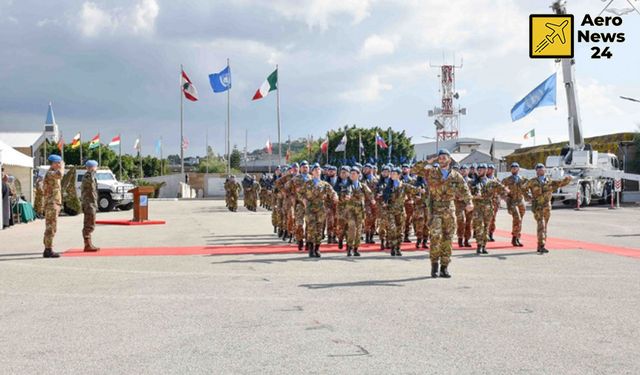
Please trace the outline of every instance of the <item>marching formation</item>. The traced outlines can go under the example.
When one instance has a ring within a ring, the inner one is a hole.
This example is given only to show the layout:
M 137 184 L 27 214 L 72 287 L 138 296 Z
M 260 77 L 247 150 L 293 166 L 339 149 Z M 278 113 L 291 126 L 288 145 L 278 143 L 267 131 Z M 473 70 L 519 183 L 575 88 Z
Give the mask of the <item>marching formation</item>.
M 311 164 L 306 161 L 277 167 L 272 177 L 264 174 L 257 183 L 255 176 L 247 175 L 240 184 L 234 176 L 229 176 L 225 183 L 227 208 L 236 212 L 240 190 L 244 191 L 245 207 L 254 212 L 258 205 L 273 212 L 271 216 L 274 232 L 284 241 L 296 244 L 299 251 L 307 250 L 309 257 L 319 258 L 321 242 L 325 239 L 327 244 L 337 244 L 339 249 L 345 249 L 347 256 L 360 256 L 359 248 L 361 243 L 374 244 L 377 235 L 381 251 L 389 250 L 391 256 L 402 256 L 402 243 L 411 243 L 410 232 L 416 235 L 415 248 L 429 249 L 432 277 L 451 277 L 448 267 L 451 260 L 452 242 L 456 235 L 459 247 L 471 247 L 470 239 L 475 238 L 477 254 L 487 254 L 486 243 L 494 241 L 495 219 L 502 199 L 506 202 L 507 209 L 512 218 L 512 246 L 520 247 L 522 220 L 525 214 L 525 201 L 531 201 L 533 214 L 537 224 L 537 253 L 542 254 L 549 252 L 545 247 L 547 227 L 551 210 L 551 193 L 571 181 L 571 176 L 556 182 L 545 176 L 545 167 L 541 163 L 536 165 L 537 178 L 529 179 L 520 176 L 518 163 L 511 164 L 511 175 L 499 182 L 493 164 L 459 165 L 451 159 L 449 151 L 442 149 L 435 158 L 412 165 L 405 164 L 401 166 L 383 165 L 379 172 L 377 166 L 369 164 L 337 167 L 330 165 Z

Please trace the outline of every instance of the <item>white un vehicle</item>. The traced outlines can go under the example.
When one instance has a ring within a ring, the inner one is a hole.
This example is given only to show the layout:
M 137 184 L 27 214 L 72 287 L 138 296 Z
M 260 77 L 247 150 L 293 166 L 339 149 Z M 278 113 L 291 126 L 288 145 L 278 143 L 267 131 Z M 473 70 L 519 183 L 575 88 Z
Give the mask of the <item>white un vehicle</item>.
M 98 192 L 98 207 L 101 212 L 107 212 L 118 208 L 122 210 L 129 210 L 133 208 L 133 194 L 128 192 L 136 186 L 131 184 L 123 183 L 118 181 L 113 173 L 110 169 L 97 169 L 96 176 Z M 80 188 L 86 169 L 76 169 L 76 190 L 79 198 L 81 193 Z

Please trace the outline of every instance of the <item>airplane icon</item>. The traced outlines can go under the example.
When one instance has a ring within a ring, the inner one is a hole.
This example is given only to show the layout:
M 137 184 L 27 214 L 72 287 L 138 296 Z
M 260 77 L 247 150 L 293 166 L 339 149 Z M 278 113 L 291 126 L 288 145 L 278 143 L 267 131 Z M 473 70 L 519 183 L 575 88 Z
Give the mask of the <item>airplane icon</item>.
M 538 44 L 534 53 L 538 53 L 545 49 L 549 45 L 554 43 L 557 36 L 561 44 L 566 44 L 566 39 L 565 35 L 564 30 L 569 23 L 569 20 L 565 20 L 560 24 L 555 24 L 548 22 L 544 25 L 551 30 L 551 33 L 545 36 L 545 38 Z

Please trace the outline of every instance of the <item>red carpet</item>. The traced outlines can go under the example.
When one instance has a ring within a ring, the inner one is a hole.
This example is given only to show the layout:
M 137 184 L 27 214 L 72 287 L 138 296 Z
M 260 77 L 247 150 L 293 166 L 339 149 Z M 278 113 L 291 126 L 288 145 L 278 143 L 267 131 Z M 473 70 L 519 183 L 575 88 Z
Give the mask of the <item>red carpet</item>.
M 72 256 L 162 256 L 189 255 L 234 255 L 257 254 L 304 254 L 304 251 L 299 252 L 294 244 L 283 244 L 281 245 L 247 245 L 172 247 L 145 247 L 123 248 L 106 248 L 94 253 L 89 252 L 85 253 L 80 249 L 69 249 L 63 255 L 67 257 Z M 640 258 L 640 249 L 610 246 L 578 241 L 554 238 L 549 238 L 546 246 L 551 250 L 579 249 L 607 253 L 629 257 Z M 524 250 L 533 252 L 536 248 L 536 236 L 523 234 L 522 239 L 525 246 L 521 248 L 514 248 L 509 242 L 499 241 L 488 244 L 487 249 L 490 253 L 494 251 Z M 322 244 L 321 253 L 344 253 L 346 250 L 338 250 L 337 245 L 330 245 Z M 377 245 L 362 245 L 359 250 L 363 253 L 372 252 L 381 252 Z M 403 252 L 426 251 L 423 249 L 415 249 L 415 244 L 403 244 Z M 510 238 L 510 232 L 497 230 L 496 235 L 500 237 Z M 475 251 L 475 245 L 471 248 L 459 248 L 455 245 L 454 250 L 460 250 Z
M 143 225 L 155 225 L 166 224 L 165 220 L 148 220 L 141 222 L 137 222 L 126 219 L 115 219 L 111 220 L 96 220 L 96 224 L 107 225 L 128 225 L 132 226 Z

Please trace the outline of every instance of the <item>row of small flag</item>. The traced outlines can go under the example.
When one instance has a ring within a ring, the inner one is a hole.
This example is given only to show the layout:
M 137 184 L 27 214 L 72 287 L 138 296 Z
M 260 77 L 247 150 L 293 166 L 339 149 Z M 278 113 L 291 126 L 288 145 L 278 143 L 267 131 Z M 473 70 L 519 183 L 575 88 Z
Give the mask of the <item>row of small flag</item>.
M 89 143 L 88 150 L 97 148 L 101 145 L 100 138 L 100 134 L 95 135 Z M 70 145 L 72 149 L 76 149 L 80 147 L 81 143 L 81 133 L 78 133 L 73 137 Z M 120 148 L 121 142 L 121 136 L 117 135 L 109 142 L 107 146 L 111 148 Z M 141 145 L 140 138 L 136 138 L 134 144 L 133 149 L 139 152 L 141 151 Z M 161 154 L 162 144 L 162 139 L 158 139 L 156 143 L 156 152 Z M 58 142 L 58 148 L 61 152 L 65 144 L 64 140 L 62 136 Z M 182 143 L 182 148 L 186 150 L 189 145 L 189 140 L 185 137 Z

